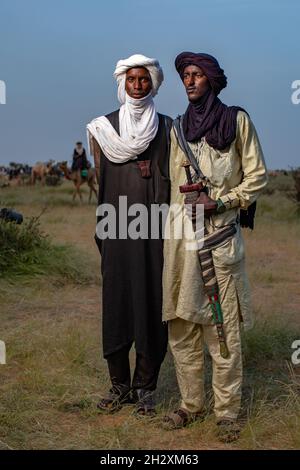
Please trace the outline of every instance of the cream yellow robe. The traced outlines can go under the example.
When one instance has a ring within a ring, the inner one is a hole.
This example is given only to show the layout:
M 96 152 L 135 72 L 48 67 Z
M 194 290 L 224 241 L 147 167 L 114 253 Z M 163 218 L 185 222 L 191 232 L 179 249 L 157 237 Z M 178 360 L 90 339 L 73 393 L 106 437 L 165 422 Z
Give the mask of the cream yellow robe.
M 206 223 L 207 232 L 213 232 L 218 227 L 236 222 L 241 207 L 247 209 L 250 204 L 256 200 L 267 183 L 267 172 L 263 154 L 255 128 L 249 117 L 245 112 L 239 111 L 237 117 L 237 125 L 236 138 L 229 147 L 223 151 L 216 150 L 208 145 L 205 139 L 190 145 L 198 161 L 201 170 L 208 179 L 209 195 L 214 199 L 221 198 L 227 209 L 225 213 L 212 216 Z M 185 237 L 181 239 L 172 238 L 173 231 L 172 227 L 176 220 L 176 216 L 170 211 L 169 218 L 171 239 L 165 239 L 164 246 L 163 301 L 163 320 L 167 321 L 178 318 L 205 325 L 213 324 L 212 316 L 207 297 L 203 290 L 203 284 L 199 264 L 197 251 L 186 251 L 185 246 L 187 241 Z M 244 244 L 240 226 L 236 223 L 237 233 L 220 247 L 213 250 L 213 256 L 220 292 L 220 298 L 225 322 L 227 312 L 238 309 L 240 318 L 246 328 L 252 327 L 253 321 L 249 285 L 245 269 L 245 257 Z M 171 134 L 170 176 L 171 182 L 171 204 L 179 204 L 183 206 L 185 196 L 179 192 L 179 186 L 186 183 L 185 170 L 180 166 L 186 158 L 178 144 L 176 133 L 173 128 Z

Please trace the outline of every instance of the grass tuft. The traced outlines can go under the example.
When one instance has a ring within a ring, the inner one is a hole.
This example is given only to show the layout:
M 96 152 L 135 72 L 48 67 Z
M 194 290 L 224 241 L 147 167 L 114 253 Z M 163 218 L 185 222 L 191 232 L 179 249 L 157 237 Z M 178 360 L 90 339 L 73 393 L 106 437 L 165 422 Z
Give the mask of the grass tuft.
M 0 221 L 0 278 L 13 279 L 19 279 L 23 277 L 48 276 L 56 276 L 61 280 L 79 283 L 88 283 L 92 278 L 87 261 L 74 247 L 67 245 L 59 245 L 52 242 L 49 236 L 42 231 L 40 221 L 40 216 L 27 218 L 22 225 L 18 225 L 14 222 Z

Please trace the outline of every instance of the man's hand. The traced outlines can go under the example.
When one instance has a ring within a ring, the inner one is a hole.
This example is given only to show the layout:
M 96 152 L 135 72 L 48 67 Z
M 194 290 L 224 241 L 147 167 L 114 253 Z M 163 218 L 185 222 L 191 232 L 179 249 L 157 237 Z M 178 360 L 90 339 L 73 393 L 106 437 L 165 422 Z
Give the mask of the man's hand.
M 214 200 L 207 195 L 205 191 L 201 191 L 200 193 L 196 191 L 186 192 L 184 202 L 187 207 L 187 211 L 188 215 L 192 218 L 195 211 L 190 211 L 191 207 L 195 206 L 195 208 L 197 204 L 203 204 L 204 208 L 204 216 L 209 217 L 214 214 L 221 213 L 225 211 L 225 207 L 220 199 Z

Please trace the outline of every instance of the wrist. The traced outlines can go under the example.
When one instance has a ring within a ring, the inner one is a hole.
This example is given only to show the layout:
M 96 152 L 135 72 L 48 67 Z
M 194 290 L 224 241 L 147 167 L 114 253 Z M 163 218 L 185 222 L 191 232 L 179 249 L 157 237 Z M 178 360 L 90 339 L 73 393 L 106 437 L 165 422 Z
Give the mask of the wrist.
M 222 201 L 226 208 L 226 210 L 232 209 L 238 207 L 240 207 L 240 200 L 237 196 L 237 195 L 232 192 L 231 192 L 224 195 L 219 197 L 221 198 L 218 198 Z
M 217 198 L 216 204 L 217 202 L 216 212 L 217 214 L 221 214 L 225 212 L 226 211 L 226 207 L 222 200 L 219 198 L 218 200 Z

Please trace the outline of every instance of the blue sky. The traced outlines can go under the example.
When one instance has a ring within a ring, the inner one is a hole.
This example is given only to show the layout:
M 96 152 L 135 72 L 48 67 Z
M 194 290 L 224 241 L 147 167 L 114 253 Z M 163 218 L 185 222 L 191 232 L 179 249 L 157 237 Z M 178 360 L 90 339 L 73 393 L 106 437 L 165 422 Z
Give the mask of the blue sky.
M 7 163 L 12 160 L 33 163 L 38 160 L 69 159 L 76 140 L 85 140 L 85 125 L 93 118 L 118 108 L 116 88 L 112 75 L 117 60 L 138 52 L 158 58 L 164 70 L 165 80 L 156 99 L 157 109 L 173 117 L 185 110 L 187 101 L 183 87 L 174 67 L 174 59 L 180 51 L 207 52 L 216 56 L 228 77 L 228 87 L 219 96 L 225 103 L 239 105 L 247 109 L 258 131 L 269 168 L 286 168 L 300 165 L 300 105 L 293 105 L 291 99 L 293 80 L 300 80 L 300 53 L 299 32 L 300 4 L 299 0 L 191 0 L 187 2 L 176 0 L 25 0 L 0 0 L 0 80 L 5 81 L 7 90 L 6 105 L 0 105 L 0 163 Z

